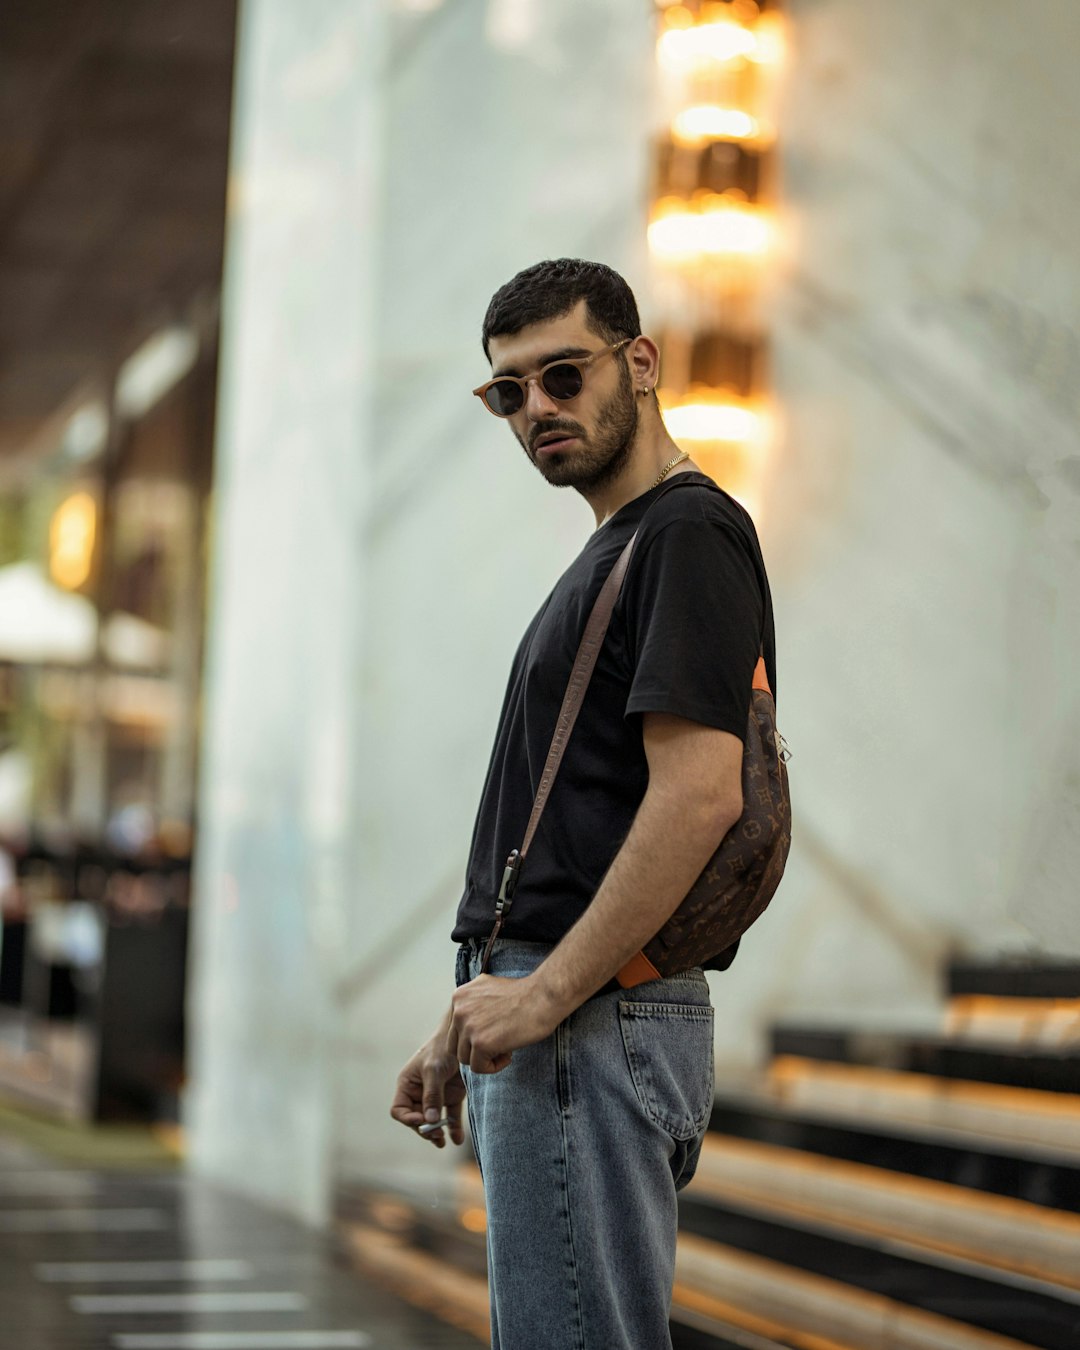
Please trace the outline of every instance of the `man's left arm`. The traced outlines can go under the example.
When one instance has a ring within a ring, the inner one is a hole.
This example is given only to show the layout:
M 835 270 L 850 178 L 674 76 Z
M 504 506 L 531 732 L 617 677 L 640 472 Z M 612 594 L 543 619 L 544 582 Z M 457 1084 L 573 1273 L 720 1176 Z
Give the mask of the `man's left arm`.
M 506 1065 L 499 1057 L 543 1039 L 655 936 L 686 895 L 725 835 L 742 814 L 741 774 L 744 746 L 735 734 L 667 713 L 642 714 L 643 741 L 649 770 L 648 787 L 627 836 L 589 907 L 540 967 L 521 980 L 482 975 L 455 990 L 447 1048 L 476 1072 L 493 1072 Z

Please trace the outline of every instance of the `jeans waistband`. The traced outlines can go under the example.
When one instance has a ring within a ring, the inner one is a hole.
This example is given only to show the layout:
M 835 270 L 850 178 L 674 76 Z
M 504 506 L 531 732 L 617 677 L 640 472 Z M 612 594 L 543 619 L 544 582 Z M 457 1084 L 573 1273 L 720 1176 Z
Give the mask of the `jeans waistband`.
M 500 938 L 494 944 L 493 953 L 505 954 L 517 948 L 526 953 L 535 961 L 537 956 L 555 949 L 555 945 L 510 938 L 504 939 Z M 480 958 L 486 945 L 487 939 L 480 937 L 465 938 L 460 947 L 465 951 L 467 960 L 471 962 Z M 608 982 L 588 997 L 594 998 L 620 991 L 624 988 L 613 976 Z

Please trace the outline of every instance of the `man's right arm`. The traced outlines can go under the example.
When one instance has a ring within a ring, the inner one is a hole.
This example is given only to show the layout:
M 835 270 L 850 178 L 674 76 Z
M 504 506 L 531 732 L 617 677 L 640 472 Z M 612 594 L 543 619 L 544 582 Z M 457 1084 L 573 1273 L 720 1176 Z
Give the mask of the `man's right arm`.
M 439 1120 L 444 1112 L 449 1122 L 450 1139 L 458 1146 L 464 1143 L 464 1135 L 461 1119 L 461 1108 L 466 1094 L 457 1057 L 447 1052 L 447 1037 L 453 1009 L 448 1009 L 435 1033 L 411 1058 L 398 1076 L 396 1093 L 390 1112 L 392 1118 L 415 1131 L 421 1125 Z M 422 1136 L 440 1148 L 445 1146 L 444 1129 Z

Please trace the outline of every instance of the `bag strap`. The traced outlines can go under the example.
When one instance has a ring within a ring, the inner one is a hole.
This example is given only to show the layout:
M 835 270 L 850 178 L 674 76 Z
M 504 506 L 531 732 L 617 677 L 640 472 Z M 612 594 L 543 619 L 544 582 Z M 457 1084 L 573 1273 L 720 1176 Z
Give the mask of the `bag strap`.
M 568 740 L 582 706 L 611 617 L 627 571 L 637 536 L 636 530 L 623 550 L 605 581 L 591 612 L 576 655 L 520 851 L 523 861 L 531 844 L 563 758 Z

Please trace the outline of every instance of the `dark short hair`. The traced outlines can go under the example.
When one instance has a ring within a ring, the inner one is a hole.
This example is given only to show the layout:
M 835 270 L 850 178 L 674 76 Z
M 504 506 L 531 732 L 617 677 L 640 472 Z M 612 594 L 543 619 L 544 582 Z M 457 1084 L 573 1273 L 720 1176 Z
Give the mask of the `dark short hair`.
M 497 290 L 490 300 L 483 322 L 482 341 L 485 356 L 490 360 L 489 340 L 496 336 L 511 335 L 530 325 L 561 317 L 570 312 L 582 298 L 587 302 L 586 319 L 589 329 L 610 343 L 642 334 L 635 296 L 622 276 L 604 264 L 571 258 L 540 261 L 521 271 Z

